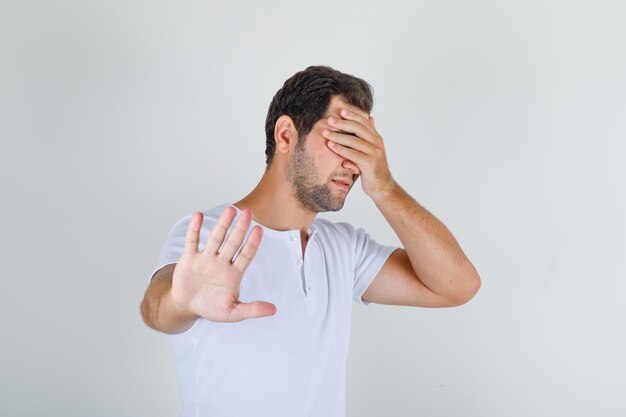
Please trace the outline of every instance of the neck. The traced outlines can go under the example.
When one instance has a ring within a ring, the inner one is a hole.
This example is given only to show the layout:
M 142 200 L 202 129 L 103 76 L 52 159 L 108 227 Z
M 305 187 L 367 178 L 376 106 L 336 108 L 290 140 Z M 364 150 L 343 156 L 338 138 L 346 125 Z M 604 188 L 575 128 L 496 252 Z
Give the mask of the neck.
M 294 194 L 292 187 L 283 171 L 273 162 L 266 171 L 257 185 L 247 196 L 233 204 L 240 209 L 248 209 L 252 211 L 254 221 L 268 228 L 281 231 L 288 230 L 299 230 L 306 237 L 310 223 L 314 220 L 316 213 L 307 210 L 300 205 Z

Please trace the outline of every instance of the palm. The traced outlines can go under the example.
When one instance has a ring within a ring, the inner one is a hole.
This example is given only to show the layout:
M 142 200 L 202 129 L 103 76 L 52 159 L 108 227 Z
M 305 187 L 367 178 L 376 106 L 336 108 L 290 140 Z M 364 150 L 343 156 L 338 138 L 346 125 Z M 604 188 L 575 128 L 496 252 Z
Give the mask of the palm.
M 226 233 L 236 213 L 234 209 L 228 208 L 221 216 L 211 233 L 204 251 L 198 251 L 199 233 L 202 221 L 201 216 L 194 215 L 188 228 L 184 251 L 174 271 L 172 283 L 172 297 L 175 302 L 197 315 L 211 321 L 239 321 L 247 318 L 268 316 L 275 313 L 275 306 L 266 302 L 243 303 L 239 301 L 240 284 L 245 271 L 255 255 L 262 237 L 262 229 L 258 226 L 253 229 L 246 243 L 242 246 L 245 234 L 250 225 L 252 215 L 248 210 L 244 210 L 231 234 L 225 239 Z M 239 254 L 234 258 L 235 253 L 241 248 Z M 224 242 L 222 249 L 217 251 Z

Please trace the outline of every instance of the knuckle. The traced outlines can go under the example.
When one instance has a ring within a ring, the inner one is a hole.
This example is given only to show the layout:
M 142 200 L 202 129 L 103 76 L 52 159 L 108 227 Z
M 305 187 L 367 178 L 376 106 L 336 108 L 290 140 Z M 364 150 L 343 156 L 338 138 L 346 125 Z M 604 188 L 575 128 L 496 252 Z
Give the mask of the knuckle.
M 240 252 L 237 258 L 241 258 L 246 261 L 248 261 L 252 260 L 253 256 L 252 258 L 251 254 L 246 251 L 241 251 L 243 252 Z
M 210 241 L 216 243 L 221 244 L 222 242 L 222 240 L 218 238 L 217 237 L 212 235 L 211 237 L 210 235 Z
M 239 246 L 239 244 L 235 242 L 231 239 L 228 239 L 225 243 L 225 245 L 229 246 L 229 247 L 237 249 Z

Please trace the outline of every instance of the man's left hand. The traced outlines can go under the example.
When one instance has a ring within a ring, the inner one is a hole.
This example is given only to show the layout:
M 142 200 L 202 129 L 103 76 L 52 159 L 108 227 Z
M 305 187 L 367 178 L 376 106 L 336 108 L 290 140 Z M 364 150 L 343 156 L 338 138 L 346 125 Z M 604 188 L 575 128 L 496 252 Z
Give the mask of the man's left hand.
M 382 136 L 376 131 L 373 116 L 368 118 L 352 110 L 341 109 L 341 118 L 329 117 L 327 121 L 329 127 L 322 132 L 323 136 L 328 140 L 327 145 L 333 151 L 344 158 L 354 163 L 360 171 L 363 191 L 369 196 L 374 199 L 383 195 L 394 187 L 395 183 L 391 175 L 388 165 Z

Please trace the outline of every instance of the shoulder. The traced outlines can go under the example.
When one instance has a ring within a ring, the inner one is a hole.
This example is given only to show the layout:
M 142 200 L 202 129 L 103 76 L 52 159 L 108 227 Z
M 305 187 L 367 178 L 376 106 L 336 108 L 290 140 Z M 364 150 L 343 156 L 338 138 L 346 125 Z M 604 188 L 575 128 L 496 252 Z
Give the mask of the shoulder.
M 224 203 L 207 210 L 202 211 L 204 218 L 204 222 L 211 222 L 212 224 L 216 223 L 219 218 L 226 208 L 232 205 L 228 203 Z M 191 215 L 188 216 L 191 217 Z
M 207 209 L 201 211 L 204 216 L 204 221 L 217 221 L 217 220 L 226 208 L 232 205 L 228 203 L 224 203 L 217 206 Z M 177 221 L 180 222 L 185 221 L 189 222 L 194 213 L 189 213 Z
M 222 213 L 231 204 L 225 203 L 203 211 L 203 220 L 201 230 L 212 229 L 213 226 L 217 221 Z M 186 231 L 189 224 L 194 213 L 189 213 L 178 219 L 174 224 L 171 229 L 171 233 L 182 232 Z

